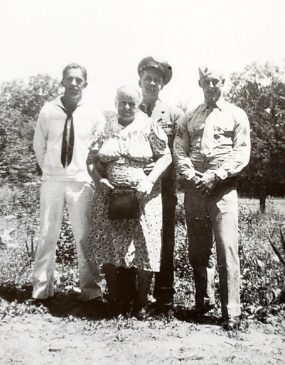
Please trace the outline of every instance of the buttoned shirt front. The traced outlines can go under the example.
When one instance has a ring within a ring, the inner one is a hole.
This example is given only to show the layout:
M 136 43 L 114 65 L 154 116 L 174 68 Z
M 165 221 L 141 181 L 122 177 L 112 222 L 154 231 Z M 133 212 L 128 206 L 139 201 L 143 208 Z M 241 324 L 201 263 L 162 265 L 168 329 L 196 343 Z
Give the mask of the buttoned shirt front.
M 63 167 L 61 161 L 61 153 L 63 132 L 66 119 L 66 114 L 60 97 L 45 104 L 41 110 L 39 115 L 35 131 L 33 145 L 38 163 L 42 170 L 42 180 L 69 181 L 92 181 L 88 173 L 86 165 L 86 161 L 89 149 L 91 138 L 96 129 L 102 127 L 105 123 L 105 119 L 102 113 L 81 101 L 73 112 L 74 138 L 74 144 L 72 160 L 68 167 Z
M 174 159 L 178 172 L 188 180 L 192 178 L 195 174 L 196 166 L 203 164 L 206 168 L 205 169 L 214 170 L 216 175 L 223 180 L 228 177 L 234 176 L 238 173 L 248 164 L 250 156 L 250 131 L 249 122 L 246 113 L 240 108 L 220 98 L 213 109 L 208 110 L 205 102 L 199 106 L 192 112 L 188 113 L 178 121 L 178 126 L 173 148 L 174 154 Z M 203 147 L 207 145 L 207 150 Z M 203 133 L 207 130 L 207 133 Z
M 169 147 L 172 148 L 173 140 L 175 133 L 176 128 L 178 119 L 183 115 L 183 111 L 178 108 L 179 107 L 172 106 L 165 102 L 158 99 L 154 105 L 152 106 L 151 117 L 153 119 L 157 122 L 164 131 L 168 137 Z M 142 102 L 140 105 L 140 109 L 145 113 L 147 113 L 147 105 Z

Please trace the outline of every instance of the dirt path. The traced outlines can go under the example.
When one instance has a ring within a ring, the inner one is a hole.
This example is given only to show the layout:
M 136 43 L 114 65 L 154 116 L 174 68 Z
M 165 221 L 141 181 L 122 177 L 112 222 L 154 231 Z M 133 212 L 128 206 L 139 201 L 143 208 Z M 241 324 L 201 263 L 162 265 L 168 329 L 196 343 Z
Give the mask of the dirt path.
M 142 322 L 132 319 L 117 319 L 94 321 L 73 318 L 58 318 L 46 313 L 42 314 L 29 314 L 7 320 L 3 319 L 0 325 L 1 340 L 0 357 L 0 364 L 48 365 L 53 364 L 61 365 L 70 364 L 86 365 L 93 364 L 163 364 L 241 364 L 245 365 L 256 364 L 260 365 L 281 364 L 285 362 L 285 338 L 280 335 L 274 333 L 274 327 L 270 325 L 264 325 L 250 324 L 246 331 L 235 333 L 228 333 L 222 330 L 220 326 L 214 325 L 197 325 L 192 323 L 182 322 L 174 319 L 169 322 L 165 320 L 155 320 Z

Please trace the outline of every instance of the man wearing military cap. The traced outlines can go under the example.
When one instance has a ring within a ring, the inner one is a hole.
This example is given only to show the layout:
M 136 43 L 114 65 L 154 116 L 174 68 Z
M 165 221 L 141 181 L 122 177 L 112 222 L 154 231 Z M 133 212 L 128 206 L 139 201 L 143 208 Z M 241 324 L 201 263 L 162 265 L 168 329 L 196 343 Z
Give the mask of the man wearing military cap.
M 168 84 L 172 77 L 172 67 L 166 62 L 158 60 L 152 57 L 145 57 L 138 64 L 139 84 L 140 88 L 141 86 L 143 99 L 139 108 L 150 117 L 156 120 L 163 129 L 167 135 L 170 149 L 172 149 L 174 134 L 177 120 L 182 116 L 183 112 L 176 107 L 160 100 L 159 95 L 163 87 Z M 174 276 L 173 259 L 175 232 L 175 208 L 176 204 L 175 177 L 175 172 L 172 164 L 161 179 L 162 191 L 163 215 L 163 225 L 161 263 L 160 272 L 155 274 L 155 279 L 154 296 L 156 300 L 156 308 L 160 311 L 169 311 L 172 307 L 174 290 L 173 286 Z M 147 166 L 146 173 L 152 167 Z
M 174 143 L 174 159 L 178 173 L 185 179 L 185 209 L 189 240 L 189 252 L 190 262 L 193 267 L 196 291 L 195 301 L 196 305 L 192 314 L 203 315 L 213 308 L 215 303 L 214 294 L 214 277 L 213 244 L 216 243 L 217 260 L 219 272 L 221 305 L 224 329 L 238 328 L 240 321 L 240 308 L 239 279 L 240 273 L 238 251 L 238 204 L 236 186 L 236 177 L 249 162 L 250 154 L 250 132 L 249 123 L 246 113 L 238 107 L 224 100 L 221 95 L 225 79 L 221 73 L 208 68 L 199 69 L 199 84 L 204 94 L 204 102 L 191 112 L 187 113 L 179 122 Z

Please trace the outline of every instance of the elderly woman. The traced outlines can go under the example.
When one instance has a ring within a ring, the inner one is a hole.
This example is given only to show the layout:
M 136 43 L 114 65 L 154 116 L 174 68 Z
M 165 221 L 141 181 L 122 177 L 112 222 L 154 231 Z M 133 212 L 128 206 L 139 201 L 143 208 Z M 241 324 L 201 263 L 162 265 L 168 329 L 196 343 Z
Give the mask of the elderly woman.
M 103 265 L 110 297 L 113 301 L 122 302 L 132 302 L 132 314 L 138 317 L 143 316 L 147 302 L 147 296 L 153 272 L 159 271 L 160 265 L 162 218 L 162 210 L 159 178 L 171 163 L 171 156 L 167 142 L 167 136 L 157 123 L 138 109 L 141 99 L 140 91 L 134 87 L 122 86 L 117 90 L 116 99 L 117 115 L 108 119 L 103 129 L 94 134 L 87 162 L 89 172 L 96 184 L 93 219 L 88 250 L 89 259 Z M 154 167 L 148 176 L 144 173 L 145 166 L 155 160 Z

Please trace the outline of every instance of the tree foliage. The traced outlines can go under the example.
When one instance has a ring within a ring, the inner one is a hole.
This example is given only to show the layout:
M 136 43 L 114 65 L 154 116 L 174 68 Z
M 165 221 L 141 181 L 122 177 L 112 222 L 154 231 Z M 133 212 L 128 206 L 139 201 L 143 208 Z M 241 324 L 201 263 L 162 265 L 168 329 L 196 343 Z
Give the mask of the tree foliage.
M 227 95 L 228 99 L 245 110 L 249 118 L 251 127 L 252 152 L 249 166 L 245 169 L 242 180 L 242 190 L 265 198 L 267 194 L 278 195 L 281 191 L 284 195 L 285 171 L 284 159 L 285 147 L 285 87 L 284 78 L 285 76 L 284 67 L 280 67 L 267 63 L 261 66 L 255 63 L 248 65 L 241 73 L 234 73 L 231 77 L 231 87 Z
M 0 127 L 6 131 L 6 139 L 5 149 L 1 151 L 0 174 L 1 178 L 9 177 L 10 180 L 14 180 L 30 178 L 37 172 L 37 167 L 34 154 L 32 150 L 32 143 L 35 125 L 40 110 L 44 103 L 52 99 L 59 94 L 59 82 L 48 75 L 39 74 L 35 76 L 31 76 L 27 82 L 20 80 L 15 80 L 3 83 L 0 91 Z
M 59 84 L 58 80 L 52 78 L 46 74 L 37 74 L 39 75 L 29 77 L 28 83 L 21 80 L 15 80 L 8 82 L 2 83 L 0 99 L 2 105 L 3 102 L 7 109 L 20 111 L 23 117 L 26 117 L 36 119 L 41 108 L 45 102 L 54 98 L 59 93 Z

